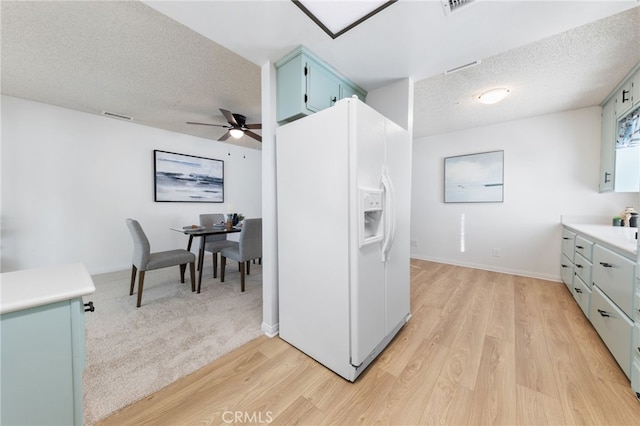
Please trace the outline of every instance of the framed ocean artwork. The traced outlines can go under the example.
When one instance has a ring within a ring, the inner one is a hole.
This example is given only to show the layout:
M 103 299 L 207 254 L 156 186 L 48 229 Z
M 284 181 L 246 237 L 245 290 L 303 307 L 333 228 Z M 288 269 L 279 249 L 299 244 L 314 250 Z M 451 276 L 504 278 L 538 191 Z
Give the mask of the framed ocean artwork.
M 183 154 L 154 150 L 154 201 L 159 202 L 197 202 L 220 203 L 224 202 L 224 162 L 220 160 Z
M 490 203 L 503 202 L 504 168 L 504 150 L 449 157 L 444 158 L 444 203 Z

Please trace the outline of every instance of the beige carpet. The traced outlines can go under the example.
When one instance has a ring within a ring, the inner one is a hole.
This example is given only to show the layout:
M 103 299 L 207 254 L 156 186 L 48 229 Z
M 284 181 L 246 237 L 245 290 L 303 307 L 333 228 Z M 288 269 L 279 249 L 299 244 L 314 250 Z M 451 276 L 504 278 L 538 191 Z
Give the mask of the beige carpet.
M 85 315 L 86 331 L 86 366 L 83 377 L 84 423 L 89 425 L 185 376 L 206 365 L 222 355 L 261 335 L 262 309 L 262 267 L 251 264 L 251 275 L 247 276 L 245 293 L 241 293 L 237 263 L 228 264 L 225 283 L 213 278 L 210 254 L 204 268 L 201 294 L 191 293 L 187 271 L 185 284 L 180 284 L 178 267 L 146 272 L 141 308 L 136 308 L 136 293 L 129 297 L 130 270 L 93 276 L 97 292 L 84 298 L 84 302 L 93 301 L 96 311 Z

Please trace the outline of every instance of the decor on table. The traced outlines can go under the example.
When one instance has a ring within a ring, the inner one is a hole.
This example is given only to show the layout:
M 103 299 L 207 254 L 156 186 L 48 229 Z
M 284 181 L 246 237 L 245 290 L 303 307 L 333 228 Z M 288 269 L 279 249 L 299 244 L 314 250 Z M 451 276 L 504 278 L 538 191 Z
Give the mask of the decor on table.
M 503 167 L 504 151 L 495 151 L 482 153 L 448 157 L 444 159 L 444 203 L 476 202 L 480 203 L 493 202 L 503 202 Z
M 224 202 L 224 162 L 220 160 L 162 151 L 154 149 L 154 201 L 159 202 L 201 202 L 220 203 Z

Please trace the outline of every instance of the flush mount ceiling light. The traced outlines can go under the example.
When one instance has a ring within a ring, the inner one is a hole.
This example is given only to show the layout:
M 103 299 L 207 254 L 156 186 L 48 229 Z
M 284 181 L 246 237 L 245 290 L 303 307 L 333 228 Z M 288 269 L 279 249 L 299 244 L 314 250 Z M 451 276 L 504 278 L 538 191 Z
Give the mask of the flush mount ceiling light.
M 298 0 L 291 0 L 298 7 L 324 31 L 332 38 L 334 39 L 396 2 L 398 0 L 384 1 L 352 1 L 348 2 L 338 1 Z
M 235 129 L 230 129 L 229 132 L 232 138 L 238 139 L 241 138 L 244 134 L 243 130 L 234 128 Z
M 484 104 L 494 104 L 504 99 L 510 92 L 507 88 L 495 88 L 486 91 L 474 97 L 479 101 Z

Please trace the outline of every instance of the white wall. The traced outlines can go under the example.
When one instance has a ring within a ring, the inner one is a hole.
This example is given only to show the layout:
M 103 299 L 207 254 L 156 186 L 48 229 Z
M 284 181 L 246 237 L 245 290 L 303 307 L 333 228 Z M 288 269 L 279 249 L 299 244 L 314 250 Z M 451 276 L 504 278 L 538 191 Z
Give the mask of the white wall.
M 6 96 L 2 96 L 2 167 L 1 256 L 3 272 L 74 262 L 83 262 L 92 274 L 130 268 L 132 249 L 131 237 L 125 224 L 125 218 L 132 217 L 140 221 L 151 243 L 152 251 L 186 247 L 186 236 L 168 228 L 197 223 L 199 213 L 216 212 L 227 213 L 229 206 L 248 217 L 261 217 L 261 151 L 162 130 L 127 122 Z M 225 203 L 156 203 L 153 198 L 153 149 L 225 160 Z
M 414 83 L 412 79 L 408 78 L 404 78 L 367 93 L 366 103 L 388 118 L 407 130 L 413 136 L 413 127 L 414 87 Z
M 268 337 L 272 337 L 278 334 L 279 314 L 278 271 L 277 210 L 276 148 L 275 132 L 278 125 L 276 118 L 276 71 L 273 62 L 267 62 L 261 66 L 262 133 L 263 146 L 262 165 L 262 185 L 263 197 L 262 201 L 263 221 L 263 256 L 262 260 L 263 268 L 263 316 L 262 329 Z
M 583 109 L 536 117 L 414 140 L 412 196 L 412 239 L 418 247 L 412 247 L 412 257 L 560 281 L 560 215 L 591 215 L 613 217 L 627 206 L 638 206 L 638 193 L 598 193 L 600 126 L 600 107 Z M 443 202 L 443 161 L 445 157 L 490 151 L 504 149 L 504 202 L 488 204 L 452 204 Z M 461 222 L 464 215 L 464 252 L 461 252 Z M 493 249 L 498 249 L 500 257 L 493 257 Z

